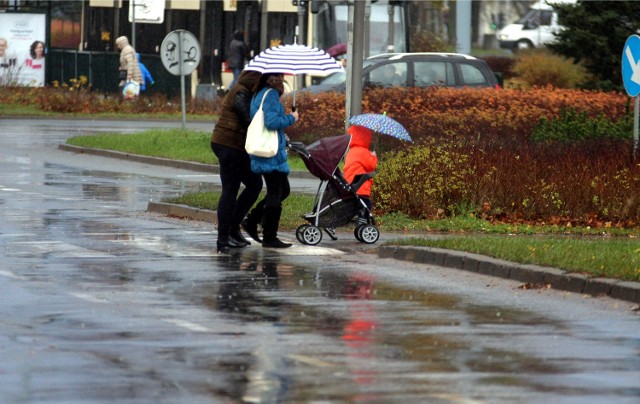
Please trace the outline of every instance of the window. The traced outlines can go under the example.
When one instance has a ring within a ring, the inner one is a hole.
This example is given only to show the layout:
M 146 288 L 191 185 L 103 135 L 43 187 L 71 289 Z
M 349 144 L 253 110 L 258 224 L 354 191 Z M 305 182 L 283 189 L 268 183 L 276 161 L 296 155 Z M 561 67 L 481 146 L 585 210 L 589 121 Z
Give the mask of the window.
M 373 85 L 387 87 L 399 85 L 406 85 L 407 69 L 407 64 L 403 62 L 399 63 L 393 63 L 383 64 L 373 69 L 370 73 L 370 84 Z
M 462 78 L 462 85 L 486 85 L 486 79 L 481 71 L 477 67 L 470 64 L 464 63 L 459 63 L 460 71 Z
M 455 81 L 452 64 L 447 62 L 414 62 L 415 80 L 415 86 L 419 87 L 438 86 L 451 86 L 455 85 Z

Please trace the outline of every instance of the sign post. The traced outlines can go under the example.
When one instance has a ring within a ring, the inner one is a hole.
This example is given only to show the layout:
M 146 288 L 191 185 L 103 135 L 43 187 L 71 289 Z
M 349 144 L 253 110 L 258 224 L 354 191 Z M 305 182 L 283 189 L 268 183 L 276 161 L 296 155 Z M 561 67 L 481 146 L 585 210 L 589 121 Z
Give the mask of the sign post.
M 640 102 L 638 96 L 640 93 L 640 36 L 636 35 L 631 35 L 626 41 L 623 51 L 622 60 L 622 74 L 625 89 L 629 96 L 634 97 L 634 135 L 633 157 L 636 161 L 639 142 L 639 116 Z
M 185 90 L 185 83 L 184 76 L 193 72 L 200 62 L 201 56 L 201 52 L 199 44 L 195 36 L 188 31 L 179 29 L 171 32 L 165 37 L 161 45 L 160 50 L 161 60 L 164 66 L 171 74 L 180 76 L 182 117 L 182 129 L 186 130 L 186 113 Z
M 131 43 L 133 48 L 136 49 L 136 23 L 148 23 L 161 24 L 164 20 L 165 0 L 131 0 L 130 2 L 128 19 L 132 24 L 132 28 Z

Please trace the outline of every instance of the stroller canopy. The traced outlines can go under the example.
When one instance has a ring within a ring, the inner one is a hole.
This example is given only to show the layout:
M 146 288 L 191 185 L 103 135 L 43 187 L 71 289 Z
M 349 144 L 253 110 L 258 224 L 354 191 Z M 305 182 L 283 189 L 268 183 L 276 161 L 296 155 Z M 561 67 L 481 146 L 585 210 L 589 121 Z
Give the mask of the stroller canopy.
M 304 162 L 311 174 L 322 180 L 326 180 L 331 179 L 339 164 L 347 152 L 351 139 L 351 135 L 340 135 L 336 136 L 323 138 L 313 143 L 306 148 L 309 156 L 302 156 Z

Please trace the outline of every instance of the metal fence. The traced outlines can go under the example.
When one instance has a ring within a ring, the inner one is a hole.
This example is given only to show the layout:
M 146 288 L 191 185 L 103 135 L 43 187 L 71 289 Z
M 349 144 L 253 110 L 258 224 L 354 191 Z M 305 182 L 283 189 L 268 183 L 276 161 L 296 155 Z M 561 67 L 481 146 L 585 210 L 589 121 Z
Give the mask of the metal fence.
M 119 64 L 119 53 L 113 52 L 100 52 L 80 51 L 61 49 L 50 49 L 47 55 L 47 84 L 56 81 L 67 84 L 71 79 L 78 79 L 81 75 L 86 77 L 93 90 L 108 93 L 120 91 L 118 74 Z M 140 60 L 147 68 L 154 79 L 155 85 L 147 84 L 147 88 L 144 94 L 163 94 L 170 98 L 180 97 L 180 77 L 172 75 L 164 68 L 159 55 L 147 54 L 141 54 Z M 185 76 L 186 94 L 190 94 L 190 76 Z

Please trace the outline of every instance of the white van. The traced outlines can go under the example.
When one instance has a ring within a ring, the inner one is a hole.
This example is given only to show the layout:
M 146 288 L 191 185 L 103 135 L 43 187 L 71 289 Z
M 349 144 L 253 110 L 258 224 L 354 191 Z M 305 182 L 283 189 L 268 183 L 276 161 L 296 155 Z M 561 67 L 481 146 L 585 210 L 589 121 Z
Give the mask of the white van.
M 539 47 L 552 42 L 555 40 L 554 34 L 564 28 L 558 24 L 558 17 L 553 8 L 545 2 L 539 1 L 530 7 L 529 11 L 515 23 L 507 25 L 497 33 L 497 37 L 500 48 L 509 49 L 516 53 L 519 50 Z M 564 3 L 575 3 L 575 0 L 557 0 L 549 2 Z

